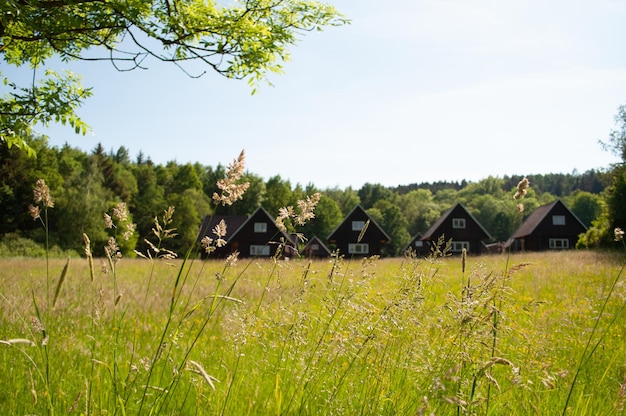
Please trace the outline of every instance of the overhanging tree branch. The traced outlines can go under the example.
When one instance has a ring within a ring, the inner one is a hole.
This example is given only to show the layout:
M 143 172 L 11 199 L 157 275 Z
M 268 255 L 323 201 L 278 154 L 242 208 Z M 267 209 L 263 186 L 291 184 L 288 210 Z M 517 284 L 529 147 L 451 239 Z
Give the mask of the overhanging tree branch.
M 206 75 L 207 69 L 193 75 L 188 64 L 196 61 L 221 76 L 237 79 L 248 78 L 253 85 L 265 79 L 266 73 L 282 71 L 281 63 L 289 58 L 288 48 L 298 42 L 298 34 L 327 26 L 339 26 L 349 22 L 331 6 L 316 1 L 302 0 L 243 0 L 242 4 L 226 7 L 213 0 L 10 0 L 0 4 L 0 54 L 6 63 L 21 68 L 43 68 L 47 59 L 57 55 L 63 60 L 110 61 L 117 71 L 127 71 L 147 68 L 148 57 L 160 62 L 173 63 L 191 78 Z M 91 91 L 82 88 L 76 78 L 49 77 L 43 80 L 45 88 L 34 85 L 21 90 L 10 89 L 0 100 L 0 141 L 6 141 L 6 131 L 18 136 L 29 133 L 27 126 L 32 124 L 58 121 L 72 125 L 77 131 L 85 131 L 85 124 L 74 113 Z M 24 100 L 25 95 L 33 97 L 30 104 Z M 4 86 L 13 84 L 5 78 Z M 38 110 L 24 110 L 30 105 Z

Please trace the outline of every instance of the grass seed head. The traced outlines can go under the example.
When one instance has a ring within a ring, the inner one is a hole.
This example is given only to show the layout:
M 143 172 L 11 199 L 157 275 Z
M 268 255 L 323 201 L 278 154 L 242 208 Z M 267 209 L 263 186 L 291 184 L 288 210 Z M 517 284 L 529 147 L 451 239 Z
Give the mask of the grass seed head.
M 40 210 L 39 206 L 37 206 L 29 205 L 28 209 L 30 214 L 34 221 L 40 218 Z
M 516 200 L 523 198 L 524 198 L 527 193 L 528 189 L 530 185 L 529 181 L 525 176 L 518 184 L 516 188 L 516 192 L 513 198 Z
M 128 217 L 128 211 L 126 203 L 123 202 L 119 202 L 113 209 L 113 217 L 117 219 L 119 222 L 123 222 L 127 221 Z
M 38 179 L 36 182 L 35 187 L 33 191 L 34 199 L 35 204 L 42 204 L 46 208 L 54 208 L 54 202 L 50 194 L 49 188 L 43 179 Z
M 245 169 L 245 154 L 243 149 L 238 158 L 233 161 L 228 167 L 224 178 L 217 181 L 216 185 L 222 192 L 221 194 L 215 193 L 213 195 L 213 199 L 216 204 L 221 204 L 224 206 L 232 204 L 243 197 L 243 195 L 250 186 L 250 182 L 239 182 L 243 176 Z
M 109 229 L 113 228 L 114 225 L 113 224 L 112 218 L 108 213 L 104 213 L 103 215 L 105 226 L 105 228 Z

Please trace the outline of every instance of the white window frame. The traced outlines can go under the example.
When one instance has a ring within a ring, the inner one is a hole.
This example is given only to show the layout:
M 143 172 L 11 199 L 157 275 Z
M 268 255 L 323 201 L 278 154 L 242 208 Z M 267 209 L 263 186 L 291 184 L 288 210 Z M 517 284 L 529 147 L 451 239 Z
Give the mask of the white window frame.
M 354 220 L 356 221 L 352 221 L 352 231 L 360 231 L 364 228 L 365 224 L 365 221 L 358 221 Z
M 550 238 L 549 241 L 549 248 L 558 250 L 561 249 L 569 249 L 569 239 L 565 238 Z
M 312 243 L 310 247 L 313 250 L 319 250 L 320 248 L 319 244 L 315 243 Z
M 369 244 L 367 243 L 351 243 L 349 244 L 348 245 L 348 253 L 351 254 L 369 254 Z
M 265 222 L 255 222 L 254 225 L 254 232 L 257 233 L 266 233 L 267 231 L 267 223 Z
M 457 253 L 463 252 L 462 251 L 464 247 L 468 253 L 469 252 L 470 246 L 470 245 L 469 241 L 454 241 L 454 239 L 451 243 L 451 251 Z
M 418 241 L 415 241 L 414 246 L 417 247 L 422 248 L 424 245 L 424 241 L 420 240 L 416 240 Z
M 552 224 L 557 226 L 566 225 L 566 222 L 565 215 L 553 215 L 552 218 Z
M 270 254 L 270 249 L 269 245 L 251 245 L 250 248 L 250 255 L 253 256 L 269 256 Z
M 452 221 L 452 227 L 455 229 L 465 229 L 466 227 L 466 219 L 464 218 L 453 218 Z

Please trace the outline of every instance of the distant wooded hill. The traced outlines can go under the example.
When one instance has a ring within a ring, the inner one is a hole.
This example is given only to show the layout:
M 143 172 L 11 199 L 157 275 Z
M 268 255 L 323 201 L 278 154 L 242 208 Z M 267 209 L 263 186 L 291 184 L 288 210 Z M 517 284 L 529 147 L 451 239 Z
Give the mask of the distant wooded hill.
M 546 192 L 559 197 L 570 195 L 576 191 L 582 191 L 596 194 L 600 194 L 610 183 L 610 178 L 606 171 L 592 169 L 581 173 L 576 172 L 566 174 L 560 173 L 520 175 L 505 176 L 501 178 L 503 190 L 509 190 L 516 186 L 520 179 L 525 176 L 528 177 L 536 191 L 541 193 Z M 402 194 L 417 189 L 429 189 L 433 194 L 443 189 L 449 189 L 460 190 L 467 186 L 468 182 L 464 180 L 460 182 L 454 182 L 444 181 L 416 183 L 405 185 L 400 185 L 394 188 L 395 191 Z
M 33 221 L 29 214 L 29 205 L 33 205 L 33 187 L 38 179 L 45 179 L 55 204 L 48 214 L 50 244 L 82 253 L 83 233 L 89 235 L 96 254 L 118 230 L 104 228 L 103 216 L 121 202 L 126 203 L 130 212 L 128 222 L 136 224 L 136 234 L 129 240 L 120 241 L 122 252 L 132 255 L 136 249 L 143 253 L 150 247 L 144 239 L 153 239 L 154 218 L 160 218 L 169 206 L 175 207 L 174 217 L 168 227 L 176 230 L 177 237 L 166 243 L 168 248 L 181 253 L 196 241 L 201 222 L 208 215 L 250 215 L 261 206 L 275 219 L 281 207 L 293 206 L 315 192 L 322 194 L 313 220 L 296 230 L 311 238 L 316 236 L 323 241 L 355 206 L 360 205 L 390 236 L 389 255 L 398 254 L 413 235 L 426 230 L 449 208 L 461 202 L 498 242 L 509 237 L 519 223 L 513 191 L 523 175 L 485 178 L 477 182 L 448 182 L 416 183 L 391 187 L 368 183 L 358 189 L 319 189 L 314 184 L 315 176 L 308 185 L 295 184 L 277 175 L 266 180 L 250 171 L 242 178 L 251 184 L 241 200 L 231 206 L 214 205 L 211 197 L 218 189 L 215 183 L 224 177 L 227 169 L 224 165 L 212 166 L 171 161 L 164 165 L 154 163 L 141 153 L 133 160 L 124 146 L 107 152 L 100 144 L 90 153 L 66 145 L 60 148 L 49 146 L 44 137 L 30 139 L 29 144 L 37 153 L 37 159 L 30 158 L 18 149 L 0 145 L 0 242 L 21 237 L 41 243 L 46 242 L 41 221 Z M 599 215 L 601 208 L 601 193 L 610 183 L 610 175 L 600 170 L 582 172 L 528 175 L 532 187 L 524 202 L 527 211 L 561 198 L 587 227 Z

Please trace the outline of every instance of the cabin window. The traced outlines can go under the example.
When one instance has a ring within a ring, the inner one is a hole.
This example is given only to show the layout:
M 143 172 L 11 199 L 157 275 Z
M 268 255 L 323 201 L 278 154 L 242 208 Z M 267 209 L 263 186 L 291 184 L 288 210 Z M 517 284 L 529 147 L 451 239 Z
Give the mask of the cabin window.
M 312 245 L 310 246 L 312 250 L 319 250 L 319 244 L 313 243 L 314 244 L 310 244 Z
M 364 228 L 365 224 L 365 221 L 352 221 L 352 230 L 355 231 L 360 231 Z
M 465 218 L 453 218 L 452 221 L 452 227 L 456 229 L 465 229 L 466 227 L 466 222 Z
M 451 251 L 454 252 L 461 252 L 464 248 L 469 252 L 470 247 L 470 243 L 467 241 L 452 241 L 451 246 Z
M 552 221 L 553 225 L 564 225 L 566 224 L 564 215 L 553 215 L 552 217 Z
M 549 240 L 549 248 L 552 249 L 568 249 L 569 247 L 569 240 L 567 239 L 556 238 L 552 238 L 550 239 Z
M 351 254 L 368 254 L 369 252 L 369 244 L 365 243 L 353 243 L 348 245 L 348 253 Z
M 259 223 L 254 223 L 254 232 L 257 233 L 266 233 L 267 231 L 267 223 L 263 222 L 257 222 Z
M 270 254 L 270 249 L 269 245 L 251 245 L 250 248 L 250 255 L 253 256 L 269 256 Z
M 424 242 L 420 240 L 416 240 L 418 241 L 415 241 L 414 245 L 416 246 L 414 247 L 423 247 L 424 243 L 423 245 Z

